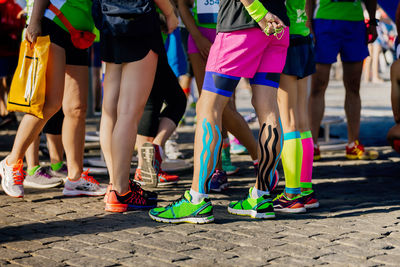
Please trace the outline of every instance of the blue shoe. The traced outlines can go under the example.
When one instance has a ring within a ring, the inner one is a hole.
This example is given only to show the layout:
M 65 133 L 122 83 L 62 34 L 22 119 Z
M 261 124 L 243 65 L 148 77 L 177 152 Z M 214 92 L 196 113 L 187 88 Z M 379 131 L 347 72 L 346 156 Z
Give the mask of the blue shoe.
M 228 187 L 228 181 L 227 176 L 225 171 L 217 170 L 216 169 L 211 178 L 210 191 L 219 192 L 220 192 L 227 189 Z

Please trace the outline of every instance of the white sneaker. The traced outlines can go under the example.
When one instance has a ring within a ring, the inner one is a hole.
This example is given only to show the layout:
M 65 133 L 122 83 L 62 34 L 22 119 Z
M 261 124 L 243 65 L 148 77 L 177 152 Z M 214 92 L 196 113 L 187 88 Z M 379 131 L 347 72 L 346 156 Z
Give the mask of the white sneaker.
M 18 163 L 10 167 L 6 162 L 6 158 L 0 162 L 0 175 L 2 179 L 1 183 L 2 187 L 6 194 L 10 196 L 18 198 L 22 198 L 24 195 L 23 180 L 24 182 L 25 173 L 23 170 L 23 162 L 21 159 L 16 162 Z
M 92 176 L 89 176 L 89 170 L 82 172 L 80 179 L 76 181 L 72 181 L 68 178 L 66 179 L 64 188 L 63 193 L 63 195 L 68 196 L 77 196 L 81 195 L 96 196 L 100 196 L 105 195 L 107 189 L 107 185 L 100 185 L 98 181 L 93 178 Z
M 178 143 L 174 140 L 167 140 L 165 144 L 165 154 L 168 159 L 182 159 L 184 158 L 183 153 L 179 151 L 179 147 Z
M 39 167 L 35 172 L 33 175 L 27 175 L 24 180 L 24 186 L 33 188 L 44 189 L 56 187 L 64 183 L 63 179 L 59 177 L 53 176 L 50 173 L 49 169 L 51 169 L 51 167 Z
M 56 171 L 52 170 L 51 166 L 48 170 L 49 170 L 49 174 L 55 177 L 63 178 L 63 179 L 67 177 L 68 173 L 67 166 L 64 162 L 62 166 L 58 171 Z

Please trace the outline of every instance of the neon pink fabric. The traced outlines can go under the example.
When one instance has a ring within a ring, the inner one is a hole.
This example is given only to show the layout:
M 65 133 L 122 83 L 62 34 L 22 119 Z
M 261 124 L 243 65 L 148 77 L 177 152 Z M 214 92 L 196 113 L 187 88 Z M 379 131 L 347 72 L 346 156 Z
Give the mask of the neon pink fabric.
M 252 78 L 258 72 L 281 73 L 285 64 L 286 60 L 287 49 L 289 45 L 289 28 L 286 27 L 282 37 L 279 41 L 274 35 L 267 36 L 258 28 L 252 28 L 230 32 L 219 32 L 211 49 L 207 62 L 206 71 L 218 73 L 237 77 Z
M 202 34 L 205 37 L 212 43 L 214 43 L 216 36 L 216 29 L 205 28 L 203 27 L 198 27 L 199 30 Z M 189 34 L 188 39 L 188 54 L 200 53 L 193 38 L 191 34 Z
M 300 181 L 302 183 L 311 183 L 312 181 L 313 158 L 314 154 L 314 145 L 312 137 L 310 137 L 301 140 L 303 149 L 303 156 L 301 172 Z

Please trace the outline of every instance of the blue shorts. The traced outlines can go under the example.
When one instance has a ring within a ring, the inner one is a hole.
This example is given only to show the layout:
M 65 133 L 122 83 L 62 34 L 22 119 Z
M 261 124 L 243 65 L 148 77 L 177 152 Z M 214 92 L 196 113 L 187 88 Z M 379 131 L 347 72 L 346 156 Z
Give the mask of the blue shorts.
M 290 44 L 287 53 L 286 61 L 285 66 L 282 73 L 288 75 L 295 76 L 299 79 L 304 78 L 312 74 L 316 71 L 315 62 L 315 58 L 313 42 L 311 36 L 290 35 Z
M 168 62 L 174 73 L 177 77 L 186 74 L 187 70 L 187 62 L 185 54 L 183 48 L 179 29 L 178 27 L 175 31 L 168 35 L 168 36 L 165 42 L 165 48 L 167 52 L 167 54 Z
M 346 21 L 336 20 L 314 19 L 313 24 L 314 32 L 316 40 L 315 49 L 316 59 L 316 63 L 329 64 L 336 62 L 338 53 L 340 53 L 341 59 L 344 62 L 357 62 L 362 61 L 369 55 L 367 43 L 366 26 L 364 21 Z

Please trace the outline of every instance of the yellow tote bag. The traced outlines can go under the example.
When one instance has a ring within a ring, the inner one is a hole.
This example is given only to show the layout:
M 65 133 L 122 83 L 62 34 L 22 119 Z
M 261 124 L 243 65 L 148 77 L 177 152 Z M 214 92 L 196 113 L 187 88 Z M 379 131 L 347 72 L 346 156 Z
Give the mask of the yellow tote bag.
M 38 37 L 36 42 L 32 46 L 28 41 L 24 40 L 22 41 L 20 49 L 18 65 L 13 78 L 8 99 L 7 109 L 10 111 L 16 111 L 28 113 L 43 119 L 43 114 L 42 110 L 45 102 L 46 80 L 46 73 L 48 58 L 50 43 L 50 39 L 48 35 L 43 37 Z

